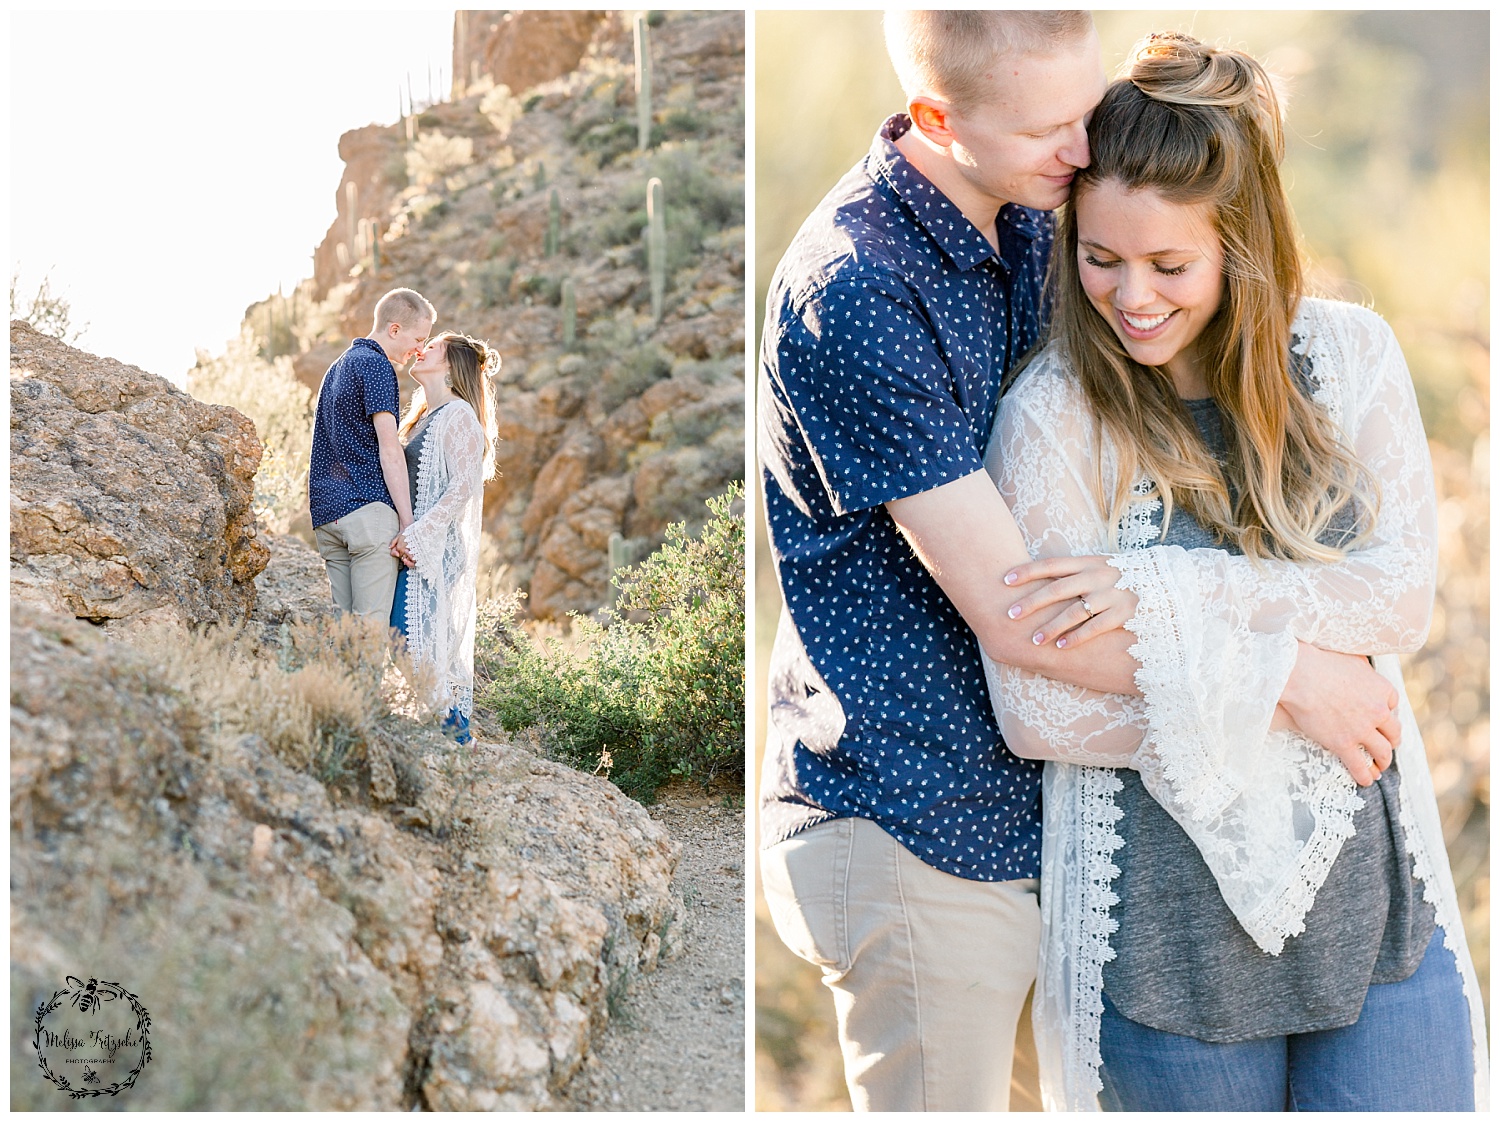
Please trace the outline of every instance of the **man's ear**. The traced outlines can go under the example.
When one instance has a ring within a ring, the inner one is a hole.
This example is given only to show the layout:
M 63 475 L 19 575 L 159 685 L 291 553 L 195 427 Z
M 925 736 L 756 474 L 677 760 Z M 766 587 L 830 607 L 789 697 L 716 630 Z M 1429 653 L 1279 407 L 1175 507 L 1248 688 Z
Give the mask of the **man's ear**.
M 914 126 L 927 139 L 935 145 L 945 148 L 950 147 L 956 139 L 952 130 L 949 105 L 945 101 L 926 95 L 921 95 L 911 100 L 908 107 L 908 114 Z

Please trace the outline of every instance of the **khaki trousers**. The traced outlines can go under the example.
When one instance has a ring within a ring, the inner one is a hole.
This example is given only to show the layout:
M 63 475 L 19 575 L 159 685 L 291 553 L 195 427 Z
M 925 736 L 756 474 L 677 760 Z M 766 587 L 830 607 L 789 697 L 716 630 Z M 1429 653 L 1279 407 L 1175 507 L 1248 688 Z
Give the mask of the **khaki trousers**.
M 339 519 L 315 528 L 318 551 L 325 561 L 334 602 L 339 609 L 385 622 L 389 621 L 400 562 L 389 553 L 389 547 L 399 530 L 399 519 L 394 509 L 383 502 L 371 502 L 360 507 Z
M 872 821 L 846 817 L 809 828 L 761 853 L 762 887 L 779 936 L 793 952 L 823 969 L 823 982 L 834 994 L 846 1079 L 856 1111 L 1007 1110 L 1018 1020 L 1034 978 L 1041 931 L 1036 879 L 983 883 L 953 876 L 923 863 Z

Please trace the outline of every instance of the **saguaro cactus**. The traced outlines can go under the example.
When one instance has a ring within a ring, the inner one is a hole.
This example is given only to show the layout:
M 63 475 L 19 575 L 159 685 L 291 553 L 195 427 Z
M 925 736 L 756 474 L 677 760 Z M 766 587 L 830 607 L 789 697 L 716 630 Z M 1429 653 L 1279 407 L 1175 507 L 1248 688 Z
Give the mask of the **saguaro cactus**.
M 572 349 L 576 343 L 576 299 L 575 286 L 571 277 L 567 277 L 562 280 L 561 291 L 562 325 L 562 341 L 565 349 Z
M 666 240 L 664 218 L 664 190 L 661 178 L 652 177 L 647 184 L 647 206 L 648 216 L 647 239 L 648 261 L 653 323 L 659 323 L 663 314 L 666 262 Z
M 561 210 L 559 193 L 555 187 L 550 192 L 548 212 L 548 226 L 544 243 L 544 256 L 549 257 L 555 256 L 559 252 L 560 246 L 560 222 Z
M 358 188 L 356 182 L 347 182 L 345 191 L 346 199 L 347 243 L 357 255 L 360 244 L 358 238 Z
M 638 140 L 638 149 L 645 150 L 650 147 L 651 125 L 651 77 L 650 36 L 646 14 L 638 12 L 634 21 L 635 75 Z
M 610 535 L 608 546 L 610 579 L 609 602 L 612 606 L 616 601 L 619 592 L 614 583 L 614 575 L 618 570 L 637 563 L 643 551 L 639 540 L 626 538 L 617 531 Z

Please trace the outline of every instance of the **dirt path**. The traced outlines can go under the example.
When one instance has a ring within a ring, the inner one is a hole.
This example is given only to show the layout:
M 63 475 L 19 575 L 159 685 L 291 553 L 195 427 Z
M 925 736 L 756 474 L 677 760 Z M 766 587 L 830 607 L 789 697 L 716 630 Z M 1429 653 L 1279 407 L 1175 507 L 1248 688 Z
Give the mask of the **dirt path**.
M 683 850 L 672 888 L 684 904 L 685 921 L 677 931 L 678 950 L 653 973 L 638 980 L 620 1006 L 595 1051 L 568 1088 L 560 1109 L 642 1111 L 742 1111 L 745 1107 L 745 916 L 744 811 L 710 804 L 706 799 L 666 796 L 648 812 L 666 827 Z

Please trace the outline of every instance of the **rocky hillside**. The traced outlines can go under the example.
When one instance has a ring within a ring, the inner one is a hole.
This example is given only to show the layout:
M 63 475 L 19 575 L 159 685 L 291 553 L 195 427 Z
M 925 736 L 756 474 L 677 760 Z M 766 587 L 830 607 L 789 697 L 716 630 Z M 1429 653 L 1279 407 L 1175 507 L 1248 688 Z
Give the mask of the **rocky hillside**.
M 633 980 L 673 951 L 680 908 L 668 889 L 678 851 L 666 831 L 610 784 L 500 742 L 456 749 L 411 700 L 411 672 L 387 670 L 387 637 L 331 618 L 323 565 L 299 539 L 261 534 L 245 514 L 261 449 L 244 416 L 195 401 L 149 373 L 76 350 L 12 323 L 12 562 L 10 775 L 12 1108 L 57 1109 L 70 1101 L 39 1074 L 30 1018 L 70 975 L 115 981 L 136 993 L 152 1017 L 152 1061 L 128 1095 L 134 1109 L 544 1109 L 559 1104 Z
M 501 351 L 499 478 L 488 487 L 484 517 L 493 541 L 487 564 L 507 567 L 505 584 L 529 589 L 529 610 L 541 618 L 595 608 L 607 599 L 612 537 L 617 560 L 649 551 L 672 521 L 702 522 L 707 499 L 744 474 L 744 15 L 739 12 L 655 12 L 648 30 L 650 142 L 639 150 L 634 30 L 618 12 L 468 12 L 455 23 L 455 95 L 395 125 L 358 128 L 339 140 L 346 170 L 337 192 L 339 214 L 315 254 L 315 275 L 290 299 L 273 298 L 246 313 L 267 355 L 290 354 L 299 378 L 312 388 L 349 339 L 368 332 L 375 300 L 393 286 L 422 290 L 438 307 L 439 325 L 485 337 Z M 652 178 L 661 179 L 663 294 L 659 317 L 653 304 L 646 190 Z

